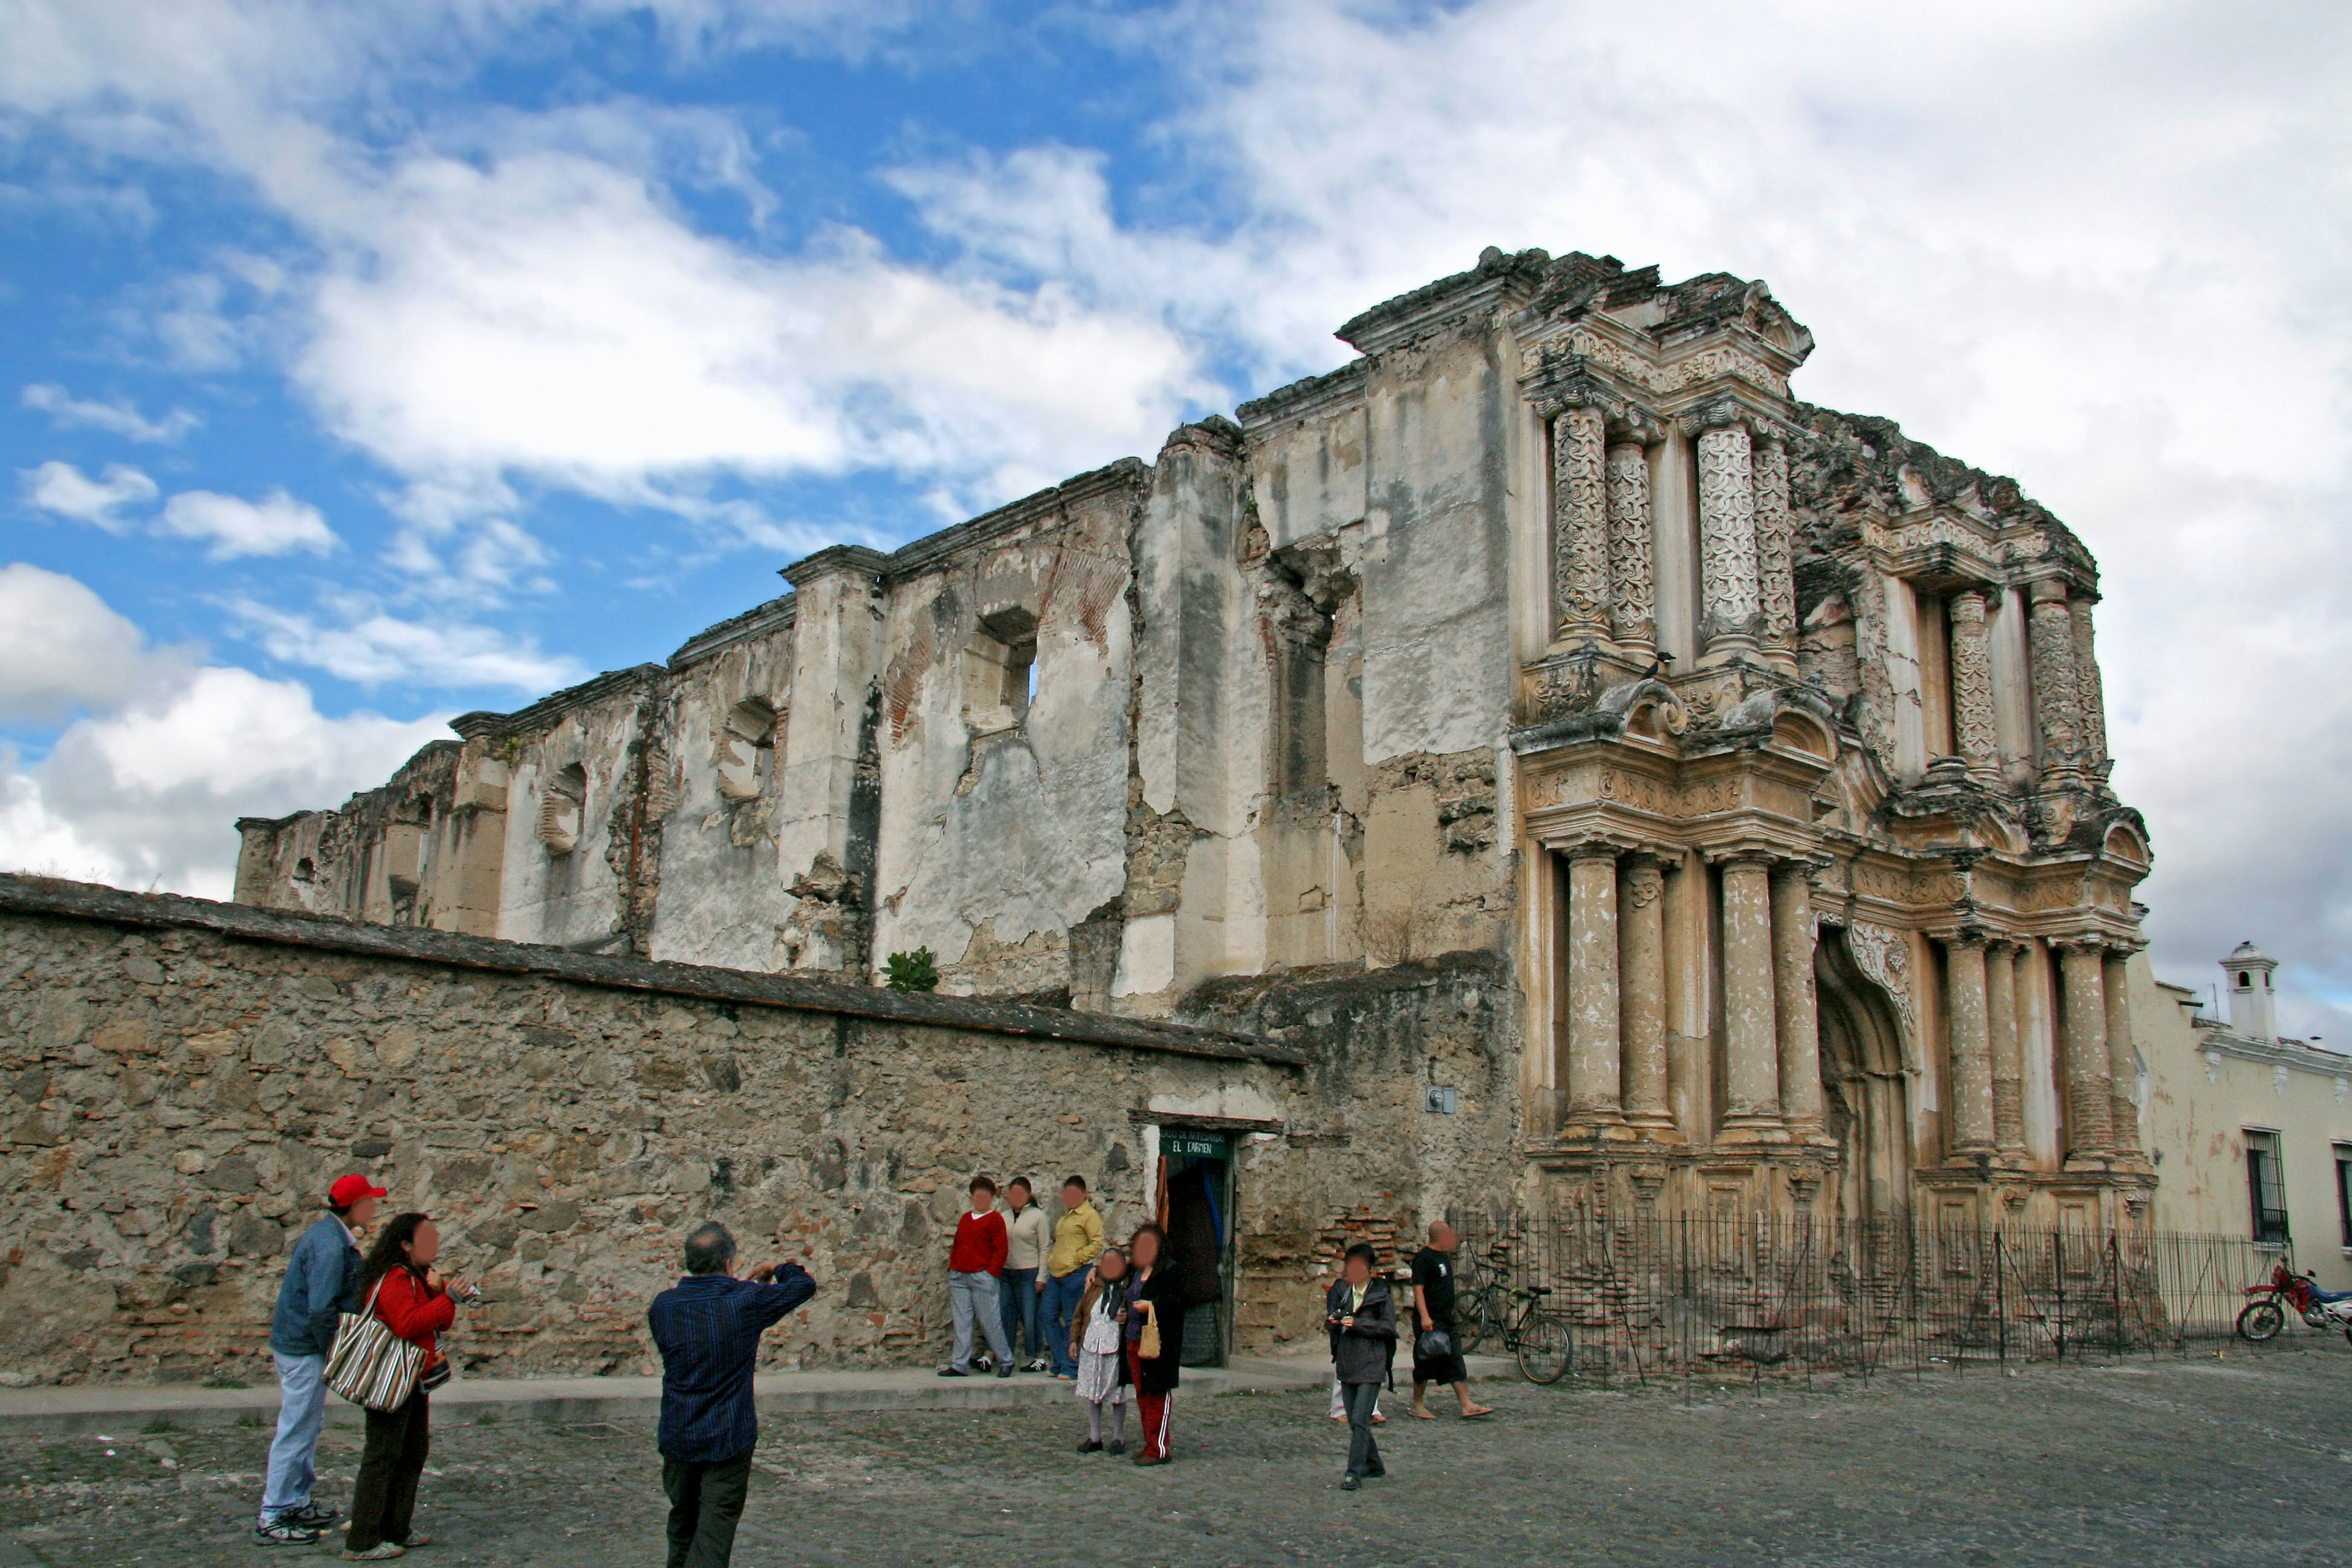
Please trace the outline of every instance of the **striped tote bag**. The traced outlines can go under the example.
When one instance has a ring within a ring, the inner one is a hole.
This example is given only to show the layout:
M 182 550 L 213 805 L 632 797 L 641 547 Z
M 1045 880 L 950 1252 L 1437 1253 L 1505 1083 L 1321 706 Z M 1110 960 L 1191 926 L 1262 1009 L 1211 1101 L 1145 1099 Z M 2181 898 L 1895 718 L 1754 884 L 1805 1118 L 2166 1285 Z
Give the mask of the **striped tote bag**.
M 398 1337 L 373 1313 L 373 1308 L 383 1281 L 381 1276 L 360 1313 L 342 1313 L 326 1367 L 326 1382 L 331 1390 L 348 1401 L 385 1414 L 401 1406 L 412 1394 L 425 1355 L 424 1348 Z

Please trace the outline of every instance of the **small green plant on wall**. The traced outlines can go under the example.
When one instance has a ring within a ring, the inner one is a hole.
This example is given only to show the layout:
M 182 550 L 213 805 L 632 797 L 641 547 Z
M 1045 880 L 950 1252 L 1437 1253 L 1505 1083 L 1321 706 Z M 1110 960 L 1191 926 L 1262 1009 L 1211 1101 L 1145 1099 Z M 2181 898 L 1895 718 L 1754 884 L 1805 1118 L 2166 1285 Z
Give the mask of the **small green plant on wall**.
M 887 960 L 887 984 L 889 989 L 901 994 L 931 992 L 936 989 L 939 979 L 935 957 L 926 945 L 909 952 L 893 952 Z

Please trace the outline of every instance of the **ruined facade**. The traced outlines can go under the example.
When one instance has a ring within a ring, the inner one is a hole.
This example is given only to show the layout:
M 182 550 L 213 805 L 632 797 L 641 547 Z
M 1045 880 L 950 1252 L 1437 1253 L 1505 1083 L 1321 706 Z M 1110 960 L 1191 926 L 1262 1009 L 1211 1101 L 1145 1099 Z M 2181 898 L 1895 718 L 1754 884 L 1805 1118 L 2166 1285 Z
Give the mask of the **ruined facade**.
M 1360 355 L 1339 370 L 1175 431 L 1152 464 L 1128 459 L 887 553 L 839 546 L 782 569 L 793 592 L 696 637 L 664 663 L 613 673 L 511 714 L 469 713 L 387 784 L 336 811 L 242 823 L 239 900 L 601 952 L 874 983 L 891 952 L 931 949 L 947 991 L 1147 1017 L 1284 1026 L 1309 1051 L 1408 963 L 1483 1021 L 1475 1063 L 1405 1053 L 1415 1084 L 1473 1094 L 1502 1069 L 1517 1194 L 1596 1207 L 2121 1224 L 2140 1219 L 2154 1179 L 2141 1151 L 2130 987 L 2147 834 L 2111 791 L 2093 621 L 2098 574 L 2079 541 L 2017 487 L 1910 442 L 1891 423 L 1806 405 L 1789 388 L 1812 342 L 1762 285 L 1713 273 L 1674 285 L 1609 258 L 1487 251 L 1476 268 L 1380 306 L 1340 329 Z M 1409 1203 L 1438 1197 L 1438 1155 Z

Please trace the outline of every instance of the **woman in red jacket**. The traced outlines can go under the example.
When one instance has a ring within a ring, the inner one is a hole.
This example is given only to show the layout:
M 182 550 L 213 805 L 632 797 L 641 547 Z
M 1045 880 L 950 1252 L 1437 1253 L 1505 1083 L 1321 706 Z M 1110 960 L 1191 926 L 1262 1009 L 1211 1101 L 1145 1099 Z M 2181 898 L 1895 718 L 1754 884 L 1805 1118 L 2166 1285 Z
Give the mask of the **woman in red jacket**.
M 343 1558 L 352 1561 L 381 1561 L 401 1556 L 406 1548 L 430 1542 L 411 1529 L 418 1485 L 429 1450 L 429 1386 L 440 1380 L 436 1334 L 455 1321 L 456 1299 L 469 1290 L 463 1279 L 445 1279 L 433 1266 L 438 1248 L 437 1226 L 421 1212 L 396 1215 L 383 1229 L 363 1262 L 359 1287 L 362 1300 L 373 1300 L 373 1312 L 397 1336 L 426 1351 L 418 1385 L 403 1404 L 389 1412 L 367 1411 L 363 1454 L 355 1484 Z

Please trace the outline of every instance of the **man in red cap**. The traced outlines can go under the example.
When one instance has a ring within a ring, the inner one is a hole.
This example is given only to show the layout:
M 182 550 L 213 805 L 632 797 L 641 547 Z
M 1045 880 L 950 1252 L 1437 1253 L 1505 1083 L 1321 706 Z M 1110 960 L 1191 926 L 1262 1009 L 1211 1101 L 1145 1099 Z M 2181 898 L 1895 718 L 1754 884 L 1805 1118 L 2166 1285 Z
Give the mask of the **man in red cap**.
M 357 1310 L 356 1291 L 362 1258 L 356 1234 L 372 1223 L 385 1190 L 358 1173 L 340 1176 L 328 1190 L 328 1211 L 299 1237 L 293 1249 L 273 1316 L 270 1344 L 281 1391 L 280 1421 L 269 1454 L 257 1536 L 263 1543 L 315 1542 L 338 1512 L 312 1502 L 315 1450 L 322 1429 L 326 1392 L 323 1371 L 343 1311 Z

